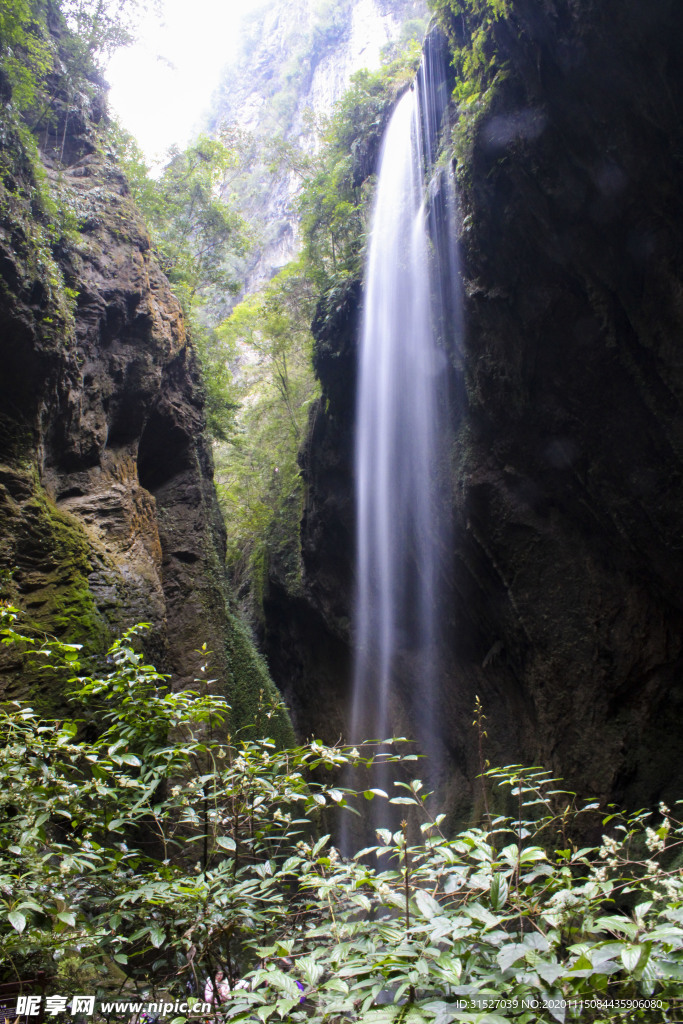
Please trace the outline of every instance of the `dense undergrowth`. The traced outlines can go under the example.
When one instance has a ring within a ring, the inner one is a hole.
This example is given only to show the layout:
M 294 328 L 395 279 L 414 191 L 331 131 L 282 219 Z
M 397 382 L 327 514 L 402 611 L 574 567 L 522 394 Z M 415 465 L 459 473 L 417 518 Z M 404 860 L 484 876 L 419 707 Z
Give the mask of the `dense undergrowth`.
M 218 994 L 223 1020 L 499 1023 L 503 1021 L 676 1021 L 676 999 L 683 996 L 683 878 L 677 865 L 683 827 L 668 807 L 629 816 L 583 804 L 541 769 L 516 766 L 486 772 L 487 804 L 510 809 L 448 837 L 418 779 L 396 782 L 389 802 L 410 820 L 395 831 L 380 828 L 371 846 L 343 859 L 323 829 L 369 799 L 388 799 L 380 790 L 355 793 L 339 782 L 347 766 L 383 759 L 412 761 L 377 743 L 362 750 L 311 743 L 282 751 L 267 738 L 273 710 L 264 706 L 250 730 L 226 734 L 227 707 L 204 676 L 192 690 L 170 693 L 165 680 L 136 653 L 136 629 L 112 645 L 105 675 L 81 676 L 78 647 L 23 636 L 16 608 L 2 607 L 2 643 L 44 665 L 44 672 L 71 677 L 73 719 L 42 721 L 25 702 L 2 705 L 0 761 L 0 979 L 5 982 L 44 974 L 46 994 L 88 990 L 100 999 L 141 997 L 165 1001 L 203 993 L 206 981 L 224 971 L 226 982 Z M 576 838 L 597 829 L 602 838 L 590 846 Z

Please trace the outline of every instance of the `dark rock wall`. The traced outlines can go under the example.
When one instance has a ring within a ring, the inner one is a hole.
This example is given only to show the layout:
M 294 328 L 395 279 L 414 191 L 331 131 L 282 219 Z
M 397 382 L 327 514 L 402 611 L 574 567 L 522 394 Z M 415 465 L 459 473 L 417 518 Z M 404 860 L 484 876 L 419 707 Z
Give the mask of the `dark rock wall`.
M 683 105 L 683 11 L 676 0 L 536 3 L 514 0 L 511 17 L 495 25 L 496 47 L 507 68 L 478 115 L 455 127 L 466 323 L 463 348 L 451 347 L 453 410 L 453 550 L 448 563 L 447 629 L 441 700 L 453 808 L 469 802 L 478 767 L 471 709 L 478 693 L 487 715 L 488 755 L 494 763 L 537 762 L 562 773 L 579 790 L 636 804 L 681 794 L 683 783 L 677 749 L 683 721 L 682 634 L 683 257 L 682 125 Z M 348 628 L 353 554 L 352 473 L 354 321 L 358 298 L 351 295 L 349 305 L 317 323 L 318 369 L 324 389 L 302 460 L 309 491 L 302 532 L 305 567 L 304 594 L 293 604 L 277 586 L 272 587 L 267 650 L 278 679 L 288 677 L 302 728 L 335 737 L 349 690 Z
M 148 234 L 130 198 L 123 177 L 97 140 L 101 98 L 60 101 L 57 87 L 53 118 L 39 140 L 46 179 L 42 187 L 70 217 L 58 237 L 36 196 L 37 176 L 7 115 L 2 117 L 5 138 L 0 235 L 0 567 L 13 572 L 3 594 L 24 608 L 30 624 L 83 643 L 88 651 L 101 654 L 116 633 L 140 621 L 151 623 L 145 647 L 158 668 L 171 674 L 174 686 L 191 683 L 204 663 L 232 701 L 238 721 L 251 717 L 262 693 L 275 697 L 273 685 L 248 636 L 231 611 L 224 565 L 225 533 L 214 493 L 210 445 L 205 433 L 204 401 L 200 376 L 178 304 L 151 251 Z M 8 670 L 0 681 L 0 694 L 26 693 L 32 678 Z M 42 693 L 48 704 L 60 701 L 57 693 Z
M 349 635 L 353 585 L 354 515 L 353 476 L 353 430 L 360 287 L 356 285 L 332 305 L 321 304 L 313 326 L 316 342 L 314 365 L 322 386 L 322 396 L 311 407 L 308 436 L 298 456 L 307 488 L 301 530 L 302 583 L 295 595 L 275 561 L 271 561 L 268 585 L 264 598 L 264 649 L 272 673 L 284 695 L 299 735 L 320 737 L 333 744 L 345 733 L 346 711 L 350 695 L 351 659 Z
M 458 168 L 463 187 L 466 340 L 467 428 L 458 438 L 457 507 L 462 530 L 455 563 L 454 646 L 472 684 L 503 698 L 496 733 L 507 718 L 509 695 L 517 694 L 519 751 L 560 770 L 584 789 L 639 802 L 682 787 L 676 751 L 681 722 L 681 486 L 683 363 L 681 132 L 683 77 L 679 56 L 683 12 L 675 2 L 514 5 L 515 18 L 498 28 L 499 45 L 512 70 L 476 127 L 467 160 Z

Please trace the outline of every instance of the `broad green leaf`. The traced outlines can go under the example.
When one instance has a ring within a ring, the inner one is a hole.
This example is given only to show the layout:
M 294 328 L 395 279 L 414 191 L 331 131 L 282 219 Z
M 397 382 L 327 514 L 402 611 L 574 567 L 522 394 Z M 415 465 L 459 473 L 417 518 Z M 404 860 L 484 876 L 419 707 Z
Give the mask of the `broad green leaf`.
M 508 893 L 508 884 L 506 878 L 499 872 L 494 873 L 491 883 L 490 892 L 491 905 L 494 911 L 501 911 L 506 902 Z
M 321 851 L 330 839 L 330 835 L 326 834 L 317 841 L 313 848 L 311 852 L 312 857 L 316 857 Z
M 26 925 L 26 916 L 17 911 L 12 911 L 8 914 L 8 918 L 13 928 L 20 934 L 22 934 Z
M 614 915 L 597 918 L 596 924 L 599 928 L 616 933 L 622 933 L 631 939 L 635 939 L 638 931 L 638 926 L 633 922 L 624 917 Z
M 652 944 L 650 942 L 630 946 L 626 946 L 621 953 L 621 960 L 626 970 L 632 973 L 640 973 L 645 966 L 650 955 Z
M 522 864 L 534 863 L 540 860 L 546 860 L 546 853 L 542 849 L 535 847 L 531 847 L 523 850 L 520 859 Z
M 429 894 L 421 889 L 416 889 L 414 896 L 414 900 L 423 916 L 430 920 L 435 917 L 439 917 L 443 912 L 441 905 Z
M 236 851 L 236 845 L 235 841 L 232 837 L 226 836 L 217 836 L 216 841 L 217 845 L 223 849 L 232 852 Z
M 131 753 L 124 753 L 119 756 L 122 763 L 139 768 L 142 764 L 141 760 L 135 755 Z
M 588 971 L 593 972 L 593 965 L 591 960 L 583 953 L 569 968 L 570 972 L 572 975 L 578 972 Z
M 295 999 L 281 998 L 276 1001 L 275 1008 L 282 1018 L 286 1019 L 291 1010 L 299 1004 L 299 998 Z
M 496 958 L 501 970 L 506 971 L 514 964 L 526 956 L 529 948 L 519 943 L 514 943 L 503 947 L 498 953 Z
M 315 987 L 324 973 L 324 967 L 311 956 L 298 958 L 296 964 L 296 969 L 300 974 L 303 981 L 311 988 Z
M 557 964 L 537 961 L 533 966 L 534 971 L 548 984 L 552 985 L 562 976 L 565 974 L 564 968 Z
M 400 1006 L 388 1006 L 385 1008 L 366 1011 L 363 1015 L 363 1024 L 392 1024 L 401 1010 Z

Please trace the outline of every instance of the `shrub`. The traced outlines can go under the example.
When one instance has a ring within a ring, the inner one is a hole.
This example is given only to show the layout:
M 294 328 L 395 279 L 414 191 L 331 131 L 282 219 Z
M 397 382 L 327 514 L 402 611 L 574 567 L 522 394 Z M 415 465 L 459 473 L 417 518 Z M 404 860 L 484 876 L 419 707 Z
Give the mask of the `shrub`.
M 0 754 L 0 957 L 13 977 L 42 966 L 52 989 L 75 970 L 96 971 L 99 996 L 112 991 L 183 995 L 224 969 L 230 987 L 221 1010 L 224 1020 L 416 1022 L 499 1024 L 503 1021 L 675 1021 L 675 1002 L 683 995 L 683 882 L 676 862 L 683 826 L 663 804 L 657 813 L 603 814 L 596 804 L 583 805 L 544 770 L 514 766 L 485 773 L 516 810 L 446 837 L 419 780 L 396 781 L 391 799 L 377 789 L 357 793 L 337 783 L 342 770 L 377 758 L 399 759 L 391 752 L 309 744 L 278 751 L 271 741 L 227 734 L 228 708 L 204 680 L 192 691 L 170 693 L 166 681 L 134 651 L 135 630 L 112 646 L 107 675 L 73 678 L 80 719 L 45 723 L 25 704 L 5 704 L 0 713 L 4 741 Z M 377 842 L 345 860 L 319 831 L 333 810 L 365 799 L 387 799 L 409 818 L 398 830 L 378 829 Z M 4 607 L 3 642 L 30 652 L 53 671 L 78 673 L 78 649 L 57 642 L 39 643 L 18 633 L 16 609 Z M 606 829 L 599 844 L 580 846 L 575 839 L 588 825 Z M 265 730 L 273 710 L 263 707 L 259 729 Z

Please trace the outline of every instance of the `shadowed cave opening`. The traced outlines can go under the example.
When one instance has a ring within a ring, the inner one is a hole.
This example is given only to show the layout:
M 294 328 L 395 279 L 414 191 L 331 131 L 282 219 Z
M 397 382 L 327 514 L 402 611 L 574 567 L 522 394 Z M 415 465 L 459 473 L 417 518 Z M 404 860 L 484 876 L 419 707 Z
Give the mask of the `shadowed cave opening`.
M 191 439 L 181 427 L 166 413 L 156 409 L 151 415 L 143 431 L 138 448 L 138 478 L 141 486 L 152 493 L 156 492 L 172 479 L 190 466 L 191 460 Z

